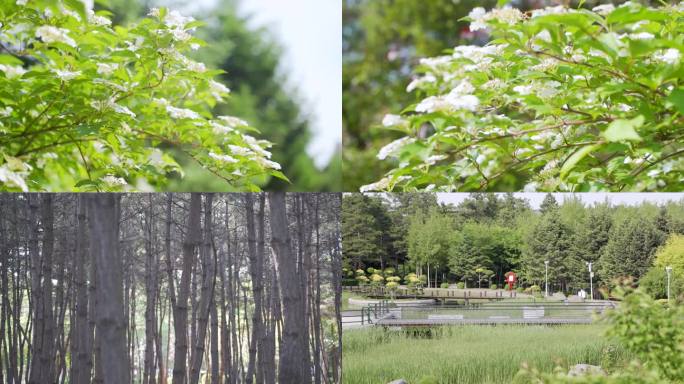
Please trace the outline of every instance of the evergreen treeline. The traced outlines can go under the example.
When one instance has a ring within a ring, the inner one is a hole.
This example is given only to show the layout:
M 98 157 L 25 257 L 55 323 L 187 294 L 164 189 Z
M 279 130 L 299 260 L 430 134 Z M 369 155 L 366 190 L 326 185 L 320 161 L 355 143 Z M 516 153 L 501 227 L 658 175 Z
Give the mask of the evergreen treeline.
M 612 205 L 606 202 L 593 205 L 584 204 L 578 197 L 567 199 L 560 205 L 550 193 L 537 210 L 533 210 L 527 201 L 510 194 L 472 194 L 459 205 L 438 204 L 435 194 L 418 194 L 350 194 L 344 196 L 342 207 L 343 261 L 345 269 L 345 284 L 356 284 L 355 277 L 359 270 L 392 268 L 401 277 L 414 273 L 422 277 L 428 286 L 439 287 L 441 283 L 462 283 L 469 287 L 503 286 L 506 272 L 513 271 L 517 273 L 523 286 L 543 285 L 545 277 L 545 261 L 549 262 L 549 288 L 555 291 L 572 292 L 589 286 L 588 263 L 592 262 L 595 285 L 610 286 L 614 279 L 624 277 L 641 278 L 653 266 L 655 252 L 674 234 L 684 234 L 684 201 L 673 202 L 660 206 L 645 202 L 636 206 Z
M 340 383 L 341 362 L 340 289 L 339 194 L 270 194 L 0 194 L 0 382 L 5 383 L 207 383 Z

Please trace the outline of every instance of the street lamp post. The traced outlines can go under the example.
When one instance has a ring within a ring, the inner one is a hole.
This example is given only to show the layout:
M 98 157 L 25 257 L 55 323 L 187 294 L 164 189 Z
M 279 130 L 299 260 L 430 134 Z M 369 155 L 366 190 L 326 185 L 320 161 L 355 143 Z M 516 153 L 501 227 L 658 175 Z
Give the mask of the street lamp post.
M 666 266 L 667 280 L 667 296 L 668 304 L 670 301 L 670 282 L 671 278 L 672 268 L 671 266 Z
M 594 274 L 592 270 L 592 262 L 587 262 L 586 265 L 587 263 L 590 279 L 590 297 L 592 301 L 594 297 L 593 294 L 593 278 Z
M 545 297 L 548 297 L 549 295 L 548 282 L 548 269 L 549 261 L 547 260 L 544 261 L 545 267 Z

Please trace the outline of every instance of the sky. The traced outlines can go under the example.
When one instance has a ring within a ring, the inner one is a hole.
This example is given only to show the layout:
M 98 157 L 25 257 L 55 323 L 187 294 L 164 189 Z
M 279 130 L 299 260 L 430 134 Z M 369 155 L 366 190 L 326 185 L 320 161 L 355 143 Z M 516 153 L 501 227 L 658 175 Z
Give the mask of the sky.
M 603 202 L 607 199 L 612 205 L 637 205 L 646 201 L 657 204 L 662 204 L 671 201 L 679 201 L 684 199 L 684 193 L 628 193 L 623 192 L 619 193 L 579 193 L 575 194 L 569 193 L 552 193 L 560 204 L 566 199 L 575 196 L 579 197 L 585 204 L 590 205 Z M 440 203 L 448 203 L 457 204 L 466 199 L 470 195 L 467 193 L 437 193 L 437 198 Z M 514 193 L 515 197 L 527 199 L 533 209 L 538 209 L 546 194 L 547 193 Z
M 319 167 L 325 166 L 337 148 L 341 145 L 342 71 L 342 40 L 341 36 L 342 22 L 342 0 L 237 0 L 239 13 L 244 16 L 251 15 L 251 26 L 256 27 L 266 27 L 283 48 L 284 54 L 280 70 L 288 76 L 288 89 L 294 89 L 303 103 L 302 112 L 310 116 L 312 140 L 307 150 Z M 199 0 L 195 3 L 201 9 L 205 10 L 214 7 L 217 0 Z

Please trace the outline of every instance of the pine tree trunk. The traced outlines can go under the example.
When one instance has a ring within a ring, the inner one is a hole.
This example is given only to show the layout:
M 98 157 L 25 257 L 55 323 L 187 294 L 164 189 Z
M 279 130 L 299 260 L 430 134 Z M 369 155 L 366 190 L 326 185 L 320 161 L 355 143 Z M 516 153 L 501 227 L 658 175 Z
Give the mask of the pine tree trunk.
M 123 265 L 121 255 L 119 251 L 119 197 L 113 194 L 88 195 L 91 241 L 91 253 L 96 262 L 96 272 L 98 283 L 97 296 L 96 326 L 100 347 L 102 373 L 103 384 L 114 384 L 129 383 L 131 370 L 126 345 L 126 322 L 124 316 L 123 298 L 124 294 L 122 286 L 123 276 Z
M 183 242 L 183 259 L 181 279 L 176 305 L 174 307 L 174 324 L 175 346 L 173 377 L 172 384 L 182 384 L 186 383 L 187 377 L 187 361 L 188 343 L 187 336 L 188 314 L 188 300 L 190 292 L 191 273 L 193 269 L 195 250 L 200 240 L 201 195 L 193 193 L 189 205 L 189 212 L 186 236 Z
M 307 384 L 312 383 L 309 368 L 311 364 L 305 364 L 309 357 L 309 352 L 306 340 L 307 329 L 302 327 L 305 322 L 304 302 L 305 298 L 300 296 L 301 289 L 300 284 L 302 280 L 296 269 L 296 257 L 292 252 L 286 210 L 285 194 L 280 192 L 269 193 L 269 201 L 271 216 L 271 230 L 272 236 L 271 243 L 278 262 L 279 281 L 281 286 L 284 319 L 282 343 L 282 351 L 279 362 L 279 375 L 278 382 L 283 383 L 294 383 Z
M 203 266 L 201 294 L 198 311 L 198 323 L 194 351 L 192 358 L 190 384 L 197 384 L 199 381 L 199 376 L 204 355 L 207 326 L 210 314 L 210 308 L 213 304 L 213 300 L 215 283 L 215 274 L 214 259 L 212 249 L 212 214 L 213 194 L 205 194 L 204 242 L 201 251 L 202 262 Z

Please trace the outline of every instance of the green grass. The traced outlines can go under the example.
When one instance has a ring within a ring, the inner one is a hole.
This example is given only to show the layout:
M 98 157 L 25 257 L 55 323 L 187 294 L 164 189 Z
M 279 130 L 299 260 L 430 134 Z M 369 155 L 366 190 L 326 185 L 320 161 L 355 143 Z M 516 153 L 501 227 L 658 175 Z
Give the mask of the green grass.
M 510 383 L 522 364 L 526 363 L 543 371 L 551 372 L 556 366 L 568 367 L 578 363 L 598 365 L 609 368 L 626 360 L 625 353 L 602 337 L 603 325 L 573 325 L 569 326 L 461 326 L 430 328 L 431 337 L 408 336 L 410 332 L 390 331 L 374 328 L 346 331 L 343 337 L 343 382 L 349 384 L 380 384 L 403 378 L 411 384 L 417 384 L 421 378 L 429 376 L 437 378 L 439 383 L 482 384 Z

